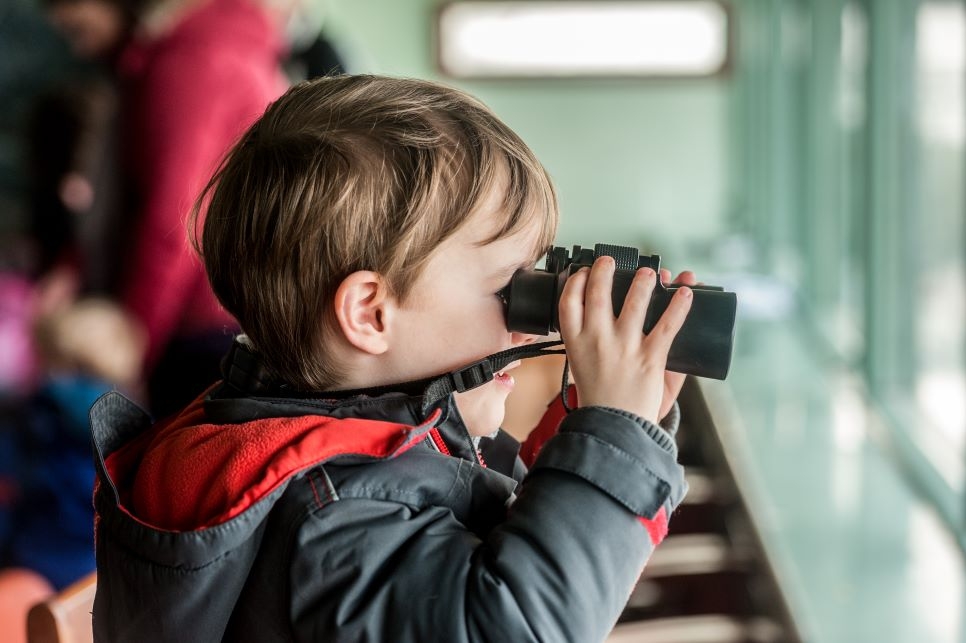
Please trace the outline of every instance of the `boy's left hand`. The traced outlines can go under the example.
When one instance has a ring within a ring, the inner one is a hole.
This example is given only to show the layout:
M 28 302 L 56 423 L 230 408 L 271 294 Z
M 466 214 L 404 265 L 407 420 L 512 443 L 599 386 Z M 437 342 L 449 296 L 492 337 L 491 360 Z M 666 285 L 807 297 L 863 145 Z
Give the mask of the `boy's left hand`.
M 682 388 L 686 378 L 685 374 L 669 371 L 665 371 L 665 376 L 664 395 L 661 404 L 659 420 L 665 418 L 670 411 Z M 666 285 L 672 284 L 692 286 L 698 283 L 696 277 L 692 271 L 685 271 L 679 274 L 673 282 L 671 280 L 671 272 L 663 267 L 660 271 L 660 278 L 662 283 Z

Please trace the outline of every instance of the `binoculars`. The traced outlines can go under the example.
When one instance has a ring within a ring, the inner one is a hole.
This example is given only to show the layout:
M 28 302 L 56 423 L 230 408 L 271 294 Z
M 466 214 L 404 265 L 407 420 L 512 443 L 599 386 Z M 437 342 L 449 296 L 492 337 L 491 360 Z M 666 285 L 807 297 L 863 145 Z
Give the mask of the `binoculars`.
M 648 266 L 660 275 L 660 255 L 640 256 L 637 248 L 597 243 L 592 250 L 574 246 L 570 254 L 564 247 L 554 247 L 548 253 L 544 270 L 518 270 L 500 294 L 505 305 L 508 330 L 528 334 L 545 335 L 559 330 L 558 304 L 566 280 L 582 267 L 590 267 L 597 257 L 612 256 L 616 263 L 612 292 L 613 313 L 618 316 L 636 270 Z M 667 370 L 698 376 L 724 380 L 730 367 L 734 336 L 737 301 L 736 294 L 715 286 L 696 285 L 688 286 L 693 292 L 692 306 L 682 327 L 673 341 L 667 360 Z M 659 277 L 646 312 L 643 333 L 648 333 L 659 319 L 679 286 L 674 284 L 662 284 Z

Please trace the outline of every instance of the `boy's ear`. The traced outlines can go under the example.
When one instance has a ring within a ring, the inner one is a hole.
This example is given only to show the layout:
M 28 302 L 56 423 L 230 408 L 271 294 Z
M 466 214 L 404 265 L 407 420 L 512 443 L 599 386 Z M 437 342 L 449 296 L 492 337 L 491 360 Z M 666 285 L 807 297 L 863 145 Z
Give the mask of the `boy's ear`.
M 348 342 L 360 350 L 373 355 L 385 353 L 389 347 L 387 328 L 387 307 L 392 305 L 388 287 L 383 277 L 374 271 L 357 271 L 346 277 L 339 286 L 335 294 L 334 311 L 343 334 Z

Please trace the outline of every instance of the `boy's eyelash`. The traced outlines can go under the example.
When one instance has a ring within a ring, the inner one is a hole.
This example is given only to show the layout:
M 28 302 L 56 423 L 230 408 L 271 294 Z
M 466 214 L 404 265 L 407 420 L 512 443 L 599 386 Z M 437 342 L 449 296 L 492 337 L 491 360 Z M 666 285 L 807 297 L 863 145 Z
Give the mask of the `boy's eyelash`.
M 508 278 L 507 282 L 494 293 L 493 293 L 502 303 L 506 304 L 506 297 L 504 296 L 504 292 L 511 282 Z

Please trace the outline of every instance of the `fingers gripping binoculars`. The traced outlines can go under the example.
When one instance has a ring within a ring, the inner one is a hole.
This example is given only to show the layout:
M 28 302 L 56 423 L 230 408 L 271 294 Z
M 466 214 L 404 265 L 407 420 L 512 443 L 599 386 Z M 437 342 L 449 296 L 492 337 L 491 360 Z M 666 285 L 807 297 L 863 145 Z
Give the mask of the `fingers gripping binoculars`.
M 637 268 L 650 267 L 660 276 L 660 259 L 658 255 L 640 256 L 637 248 L 597 243 L 592 250 L 574 246 L 570 255 L 564 247 L 555 247 L 549 251 L 544 269 L 519 270 L 500 294 L 505 304 L 508 330 L 543 336 L 559 330 L 558 304 L 566 279 L 583 267 L 590 267 L 597 257 L 612 256 L 616 263 L 612 292 L 614 314 L 618 316 Z M 733 344 L 737 301 L 736 294 L 715 286 L 695 285 L 690 287 L 693 291 L 692 305 L 683 326 L 674 339 L 667 359 L 667 370 L 716 379 L 725 379 L 730 366 Z M 659 278 L 647 309 L 643 332 L 648 334 L 659 319 L 679 286 L 674 284 L 662 284 Z

